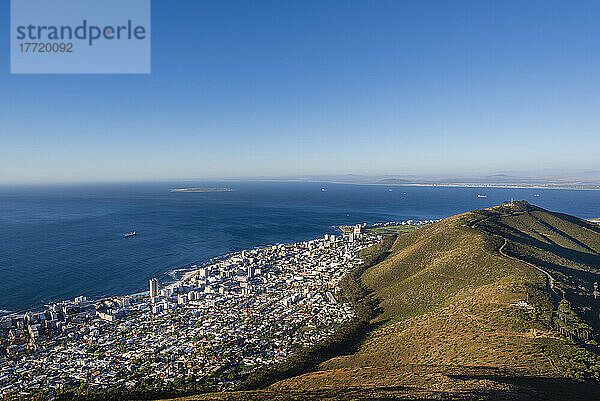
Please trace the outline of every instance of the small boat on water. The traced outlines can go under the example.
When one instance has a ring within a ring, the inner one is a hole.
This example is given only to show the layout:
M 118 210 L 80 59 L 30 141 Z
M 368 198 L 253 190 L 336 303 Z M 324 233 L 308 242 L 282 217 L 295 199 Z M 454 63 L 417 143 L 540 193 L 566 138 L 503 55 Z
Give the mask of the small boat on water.
M 534 194 L 534 197 L 538 197 L 541 195 L 539 194 Z
M 487 195 L 478 194 L 477 197 L 480 198 L 487 198 Z
M 321 188 L 322 193 L 323 192 L 326 192 L 328 190 L 325 188 Z
M 126 238 L 135 237 L 136 235 L 136 231 L 134 231 L 124 234 L 124 238 Z

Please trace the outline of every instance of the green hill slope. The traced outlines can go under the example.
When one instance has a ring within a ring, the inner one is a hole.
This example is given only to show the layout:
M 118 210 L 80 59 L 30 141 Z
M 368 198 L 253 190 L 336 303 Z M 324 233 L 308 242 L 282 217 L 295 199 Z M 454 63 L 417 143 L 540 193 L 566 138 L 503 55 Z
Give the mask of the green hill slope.
M 594 338 L 597 331 L 600 301 L 592 297 L 593 283 L 600 280 L 600 227 L 573 217 L 546 211 L 523 202 L 518 202 L 511 206 L 502 206 L 458 215 L 387 241 L 387 258 L 363 271 L 359 281 L 371 291 L 370 297 L 379 302 L 380 314 L 372 320 L 370 332 L 357 349 L 348 354 L 332 358 L 320 364 L 315 370 L 275 383 L 261 391 L 203 395 L 195 399 L 486 399 L 595 399 L 599 394 L 600 363 Z

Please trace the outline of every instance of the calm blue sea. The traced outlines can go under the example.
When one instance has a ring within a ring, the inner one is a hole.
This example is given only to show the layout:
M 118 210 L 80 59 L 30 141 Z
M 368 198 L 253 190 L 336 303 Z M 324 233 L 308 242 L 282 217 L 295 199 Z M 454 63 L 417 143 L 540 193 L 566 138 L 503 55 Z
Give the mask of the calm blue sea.
M 384 186 L 306 183 L 260 182 L 180 182 L 176 183 L 154 183 L 0 187 L 0 311 L 20 311 L 37 308 L 45 304 L 82 295 L 93 297 L 131 293 L 146 289 L 148 278 L 157 277 L 164 282 L 171 281 L 175 270 L 230 252 L 270 244 L 311 239 L 335 231 L 337 225 L 394 220 L 443 218 L 457 213 L 498 204 L 511 198 L 525 199 L 542 207 L 586 218 L 600 217 L 600 191 L 528 190 L 424 187 L 393 187 L 392 193 Z M 233 192 L 191 193 L 172 193 L 168 189 L 180 187 L 230 187 Z M 137 238 L 125 239 L 123 234 L 132 230 L 137 230 Z M 478 198 L 476 194 L 486 194 L 488 198 Z

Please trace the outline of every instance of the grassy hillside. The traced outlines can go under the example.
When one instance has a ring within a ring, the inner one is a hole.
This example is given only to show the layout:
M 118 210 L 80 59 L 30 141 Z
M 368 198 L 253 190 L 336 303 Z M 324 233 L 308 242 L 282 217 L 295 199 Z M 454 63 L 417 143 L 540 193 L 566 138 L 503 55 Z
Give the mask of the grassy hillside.
M 359 278 L 363 287 L 371 291 L 370 298 L 378 301 L 381 312 L 371 320 L 371 330 L 352 352 L 325 360 L 309 372 L 279 381 L 260 391 L 204 395 L 194 399 L 555 399 L 596 399 L 599 393 L 600 365 L 594 338 L 598 325 L 598 303 L 591 295 L 593 283 L 600 280 L 600 227 L 573 217 L 549 212 L 525 203 L 517 203 L 512 206 L 504 206 L 458 215 L 397 237 L 380 262 L 368 267 Z
M 506 254 L 528 262 L 548 272 L 554 278 L 554 290 L 559 298 L 564 298 L 575 312 L 596 329 L 600 329 L 600 302 L 595 302 L 592 295 L 595 282 L 600 282 L 600 226 L 568 215 L 550 212 L 525 203 L 518 203 L 511 207 L 497 208 L 474 213 L 481 222 L 476 226 L 489 233 L 498 234 L 507 239 L 507 245 L 504 250 Z
M 391 226 L 383 226 L 371 228 L 366 228 L 366 232 L 383 235 L 402 234 L 407 233 L 418 229 L 422 227 L 422 225 L 393 225 Z

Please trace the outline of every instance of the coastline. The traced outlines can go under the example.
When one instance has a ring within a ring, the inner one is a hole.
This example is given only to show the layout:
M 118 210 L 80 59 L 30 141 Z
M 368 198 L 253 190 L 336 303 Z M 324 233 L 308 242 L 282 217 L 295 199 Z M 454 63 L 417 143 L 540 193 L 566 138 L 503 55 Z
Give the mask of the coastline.
M 171 287 L 176 286 L 195 274 L 200 269 L 211 264 L 227 258 L 242 251 L 237 252 L 228 252 L 218 256 L 209 258 L 208 260 L 201 262 L 193 262 L 180 267 L 172 268 L 163 272 L 162 274 L 171 276 L 171 272 L 186 271 L 178 278 L 176 278 L 177 272 L 172 278 L 174 279 L 161 282 L 161 286 L 166 287 Z M 0 309 L 0 318 L 21 316 L 30 313 L 38 313 L 49 308 L 54 304 L 63 304 L 71 301 L 75 298 L 66 298 L 41 304 L 35 307 L 15 310 Z M 137 297 L 148 294 L 149 290 L 144 290 L 140 288 L 131 293 L 124 293 L 109 295 L 105 295 L 93 296 L 87 300 L 94 302 L 100 302 L 114 298 L 131 297 Z M 255 247 L 251 249 L 256 249 L 261 247 Z M 79 295 L 86 297 L 86 295 Z M 191 272 L 192 274 L 188 276 Z
M 89 289 L 91 296 L 95 299 L 105 298 L 111 296 L 117 296 L 137 292 L 145 289 L 145 282 L 150 274 L 156 274 L 160 281 L 167 283 L 178 281 L 181 279 L 181 272 L 174 271 L 181 269 L 182 271 L 189 270 L 192 264 L 196 264 L 200 265 L 209 261 L 208 257 L 216 254 L 208 255 L 201 249 L 199 254 L 189 254 L 174 263 L 160 261 L 153 266 L 158 266 L 148 270 L 155 270 L 151 273 L 146 272 L 142 275 L 138 275 L 131 280 L 130 284 L 121 288 L 117 287 L 98 287 L 94 286 L 88 289 L 83 285 L 76 289 L 76 293 L 70 292 L 63 293 L 68 297 L 87 293 Z M 36 311 L 44 307 L 45 304 L 65 301 L 63 297 L 54 297 L 53 294 L 61 294 L 61 292 L 48 292 L 44 291 L 43 298 L 35 298 L 34 302 L 29 303 L 27 300 L 16 302 L 7 297 L 6 301 L 0 305 L 0 316 L 12 315 L 22 313 L 29 311 Z M 344 188 L 341 186 L 337 187 L 344 191 L 351 190 L 356 193 L 365 192 L 386 192 L 377 196 L 387 203 L 389 199 L 403 198 L 400 194 L 403 190 L 398 188 L 403 188 L 402 184 L 385 185 L 380 183 L 352 183 L 328 181 L 332 183 L 345 184 Z M 438 191 L 426 189 L 413 189 L 409 192 L 408 191 L 411 187 L 422 188 L 435 188 L 430 184 L 407 184 L 404 189 L 407 193 L 419 193 L 419 199 L 427 197 L 433 198 Z M 580 194 L 573 192 L 569 196 L 569 191 L 564 191 L 561 198 L 577 197 L 582 199 L 587 198 L 592 200 L 596 198 L 598 192 L 585 192 L 585 190 L 578 190 Z M 597 209 L 588 207 L 591 211 L 589 215 L 570 210 L 553 205 L 555 209 L 586 218 L 598 217 Z M 173 195 L 167 193 L 162 195 L 171 199 L 185 199 L 194 202 L 200 198 L 212 199 L 212 196 L 207 195 L 193 196 L 189 198 L 183 195 L 181 197 Z M 405 213 L 411 215 L 415 212 L 409 208 L 404 212 L 404 207 L 394 210 L 386 205 L 386 212 L 393 213 Z M 504 186 L 505 191 L 489 190 L 480 192 L 490 195 L 490 199 L 495 197 L 492 196 L 495 192 L 499 197 L 503 193 L 508 192 Z M 126 275 L 129 268 L 135 265 L 129 264 L 120 264 L 122 273 L 124 271 Z M 244 195 L 244 191 L 240 190 L 236 188 L 236 193 L 228 193 L 224 198 L 229 198 L 231 194 L 237 196 Z M 330 198 L 334 195 L 337 196 L 335 188 L 331 187 L 330 193 L 323 193 L 325 197 Z M 476 205 L 486 204 L 486 200 L 476 199 L 472 199 L 472 203 Z M 205 186 L 218 187 L 223 186 L 223 187 L 230 185 L 228 184 L 211 183 Z M 159 187 L 162 193 L 169 188 L 177 188 L 176 185 L 165 186 Z M 303 186 L 304 190 L 314 190 L 315 183 Z M 394 188 L 394 193 L 399 195 L 388 196 L 386 188 Z M 273 243 L 279 238 L 274 238 L 266 239 L 270 242 L 260 242 L 264 244 Z M 474 186 L 470 188 L 494 188 L 489 186 Z M 450 191 L 443 191 L 444 193 L 451 192 L 464 193 L 458 189 Z M 465 193 L 476 193 L 475 189 L 464 190 Z M 226 257 L 227 253 L 217 254 L 216 258 Z M 125 250 L 131 245 L 136 245 L 136 242 L 126 243 Z M 223 247 L 218 249 L 218 252 L 225 252 L 229 249 Z M 315 197 L 321 200 L 323 195 L 320 191 Z M 252 241 L 248 241 L 244 246 L 253 246 Z M 436 209 L 428 209 L 427 213 L 435 213 Z M 7 262 L 7 269 L 4 271 L 9 271 L 11 267 Z M 523 195 L 529 199 L 536 199 L 531 196 Z M 127 229 L 136 226 L 127 224 Z M 292 240 L 302 239 L 302 237 L 294 237 Z M 32 235 L 28 235 L 27 239 L 36 237 Z M 448 187 L 460 187 L 456 185 L 448 185 Z M 444 214 L 440 213 L 440 218 L 448 214 Z M 559 188 L 542 188 L 545 189 L 561 189 Z M 545 192 L 549 194 L 546 198 L 550 199 L 550 193 Z M 504 196 L 510 198 L 510 193 Z M 371 186 L 371 190 L 367 187 L 365 185 Z M 357 188 L 355 192 L 351 187 Z M 329 227 L 335 227 L 334 223 Z M 544 198 L 544 193 L 540 192 Z M 104 237 L 99 239 L 104 241 Z M 279 186 L 273 186 L 275 189 Z M 364 186 L 362 190 L 359 187 Z M 383 189 L 379 188 L 383 185 Z M 590 202 L 586 201 L 586 205 Z M 326 228 L 320 230 L 328 230 Z
M 228 252 L 208 259 L 202 262 L 195 262 L 165 271 L 163 275 L 170 275 L 174 280 L 162 281 L 158 281 L 161 287 L 173 290 L 194 276 L 198 274 L 200 270 L 208 266 L 214 265 L 233 257 L 249 252 L 258 251 L 274 246 L 281 245 L 287 247 L 294 247 L 304 243 L 316 240 L 320 238 L 313 238 L 305 240 L 289 243 L 282 243 L 258 245 L 251 248 Z M 74 298 L 68 298 L 59 300 L 49 303 L 45 303 L 34 308 L 22 309 L 15 311 L 0 309 L 0 318 L 22 316 L 28 313 L 38 313 L 48 309 L 53 305 L 60 304 L 66 304 L 73 301 Z M 90 302 L 102 302 L 108 300 L 121 298 L 147 296 L 148 290 L 139 289 L 132 293 L 108 295 L 101 295 L 87 299 L 87 295 L 78 295 L 85 298 Z M 374 223 L 374 226 L 385 225 L 392 223 L 406 223 L 420 225 L 429 224 L 436 220 L 408 220 L 405 222 L 396 222 Z M 335 229 L 337 235 L 347 235 L 346 228 L 355 226 L 339 225 L 333 225 L 330 227 Z M 177 279 L 178 272 L 182 272 Z M 326 237 L 331 234 L 325 234 Z
M 43 375 L 51 388 L 69 389 L 74 380 L 84 380 L 86 389 L 101 391 L 107 385 L 118 391 L 134 391 L 144 389 L 144 378 L 155 377 L 161 385 L 173 379 L 197 375 L 208 378 L 201 383 L 216 392 L 231 389 L 243 381 L 251 371 L 283 361 L 302 348 L 311 347 L 337 332 L 340 327 L 356 318 L 357 311 L 339 295 L 339 284 L 346 274 L 361 262 L 359 251 L 381 240 L 382 236 L 362 231 L 363 224 L 356 224 L 354 233 L 349 235 L 331 234 L 305 241 L 278 244 L 233 252 L 221 258 L 213 258 L 202 267 L 194 265 L 177 280 L 166 285 L 159 285 L 151 279 L 150 290 L 127 295 L 88 299 L 84 296 L 56 303 L 42 312 L 22 314 L 0 320 L 2 330 L 10 339 L 1 352 L 18 365 L 0 395 L 26 393 Z M 147 373 L 122 381 L 122 375 L 149 362 L 144 358 L 154 358 Z M 37 360 L 48 360 L 47 364 L 39 368 L 33 376 L 21 375 L 22 369 Z M 194 366 L 193 372 L 180 372 L 177 368 L 182 356 Z M 84 378 L 89 368 L 101 370 L 100 375 L 92 380 Z M 58 362 L 51 358 L 56 352 L 65 357 Z M 250 317 L 260 312 L 264 319 L 256 320 Z M 137 338 L 141 342 L 130 340 L 122 343 L 122 338 Z M 289 330 L 281 330 L 281 324 L 289 324 Z
M 483 188 L 506 189 L 527 189 L 550 190 L 562 190 L 585 191 L 600 191 L 600 185 L 591 187 L 579 186 L 580 187 L 558 186 L 530 185 L 518 184 L 493 184 L 471 183 L 389 183 L 367 182 L 351 182 L 332 180 L 306 180 L 284 179 L 257 179 L 251 181 L 266 182 L 296 182 L 330 184 L 352 185 L 371 186 L 398 187 L 439 187 L 462 188 Z
M 170 275 L 171 272 L 182 271 L 186 270 L 179 278 L 175 278 L 166 282 L 158 282 L 162 288 L 174 289 L 197 274 L 203 268 L 243 253 L 266 248 L 274 245 L 259 245 L 251 248 L 229 252 L 217 256 L 200 263 L 196 262 L 186 265 L 165 271 L 162 275 Z M 0 309 L 0 319 L 7 317 L 16 317 L 25 315 L 28 313 L 38 313 L 48 309 L 53 305 L 60 305 L 72 302 L 75 298 L 67 298 L 48 303 L 43 304 L 33 308 L 14 310 L 10 310 Z M 148 295 L 150 291 L 140 289 L 132 293 L 109 295 L 103 295 L 86 299 L 90 302 L 102 302 L 107 300 L 130 297 L 135 298 Z M 310 240 L 281 244 L 285 246 L 292 246 L 316 239 L 316 237 Z M 86 298 L 86 295 L 79 295 Z

